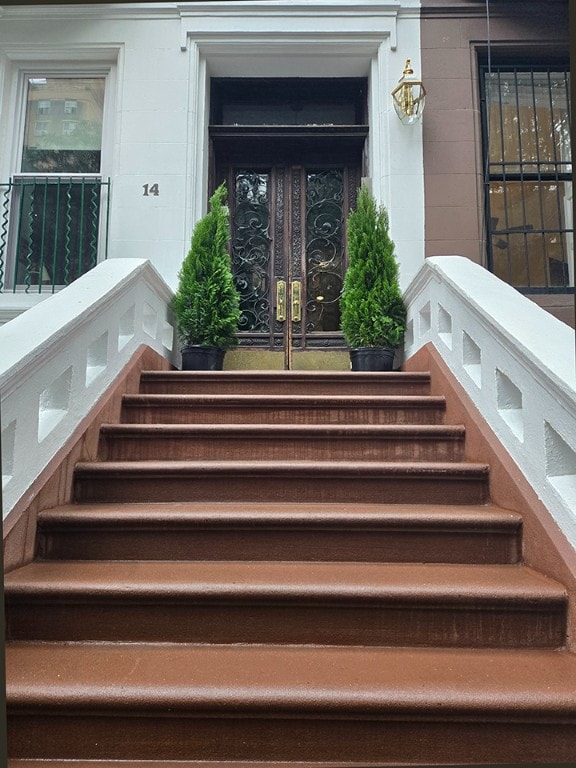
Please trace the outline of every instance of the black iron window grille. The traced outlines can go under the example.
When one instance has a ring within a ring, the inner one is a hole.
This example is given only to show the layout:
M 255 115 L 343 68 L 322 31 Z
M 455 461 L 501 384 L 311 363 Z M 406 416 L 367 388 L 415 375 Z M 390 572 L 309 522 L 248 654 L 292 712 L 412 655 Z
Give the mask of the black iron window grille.
M 514 66 L 504 64 L 481 68 L 485 200 L 486 209 L 488 266 L 496 275 L 525 293 L 568 292 L 574 289 L 574 263 L 572 197 L 572 165 L 570 141 L 570 75 L 567 66 Z
M 110 181 L 92 177 L 18 177 L 0 185 L 0 292 L 53 292 L 67 285 L 96 265 L 100 255 L 106 259 L 107 253 Z

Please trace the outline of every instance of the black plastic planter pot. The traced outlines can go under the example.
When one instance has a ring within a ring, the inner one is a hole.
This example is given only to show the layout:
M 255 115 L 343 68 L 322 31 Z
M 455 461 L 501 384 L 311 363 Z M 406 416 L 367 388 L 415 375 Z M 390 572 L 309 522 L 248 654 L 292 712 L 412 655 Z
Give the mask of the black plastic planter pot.
M 182 370 L 222 370 L 225 352 L 226 350 L 220 348 L 195 345 L 190 345 L 182 348 Z
M 393 371 L 393 366 L 395 354 L 395 350 L 388 348 L 377 348 L 368 347 L 364 348 L 350 349 L 350 355 L 352 371 L 370 371 L 374 372 Z

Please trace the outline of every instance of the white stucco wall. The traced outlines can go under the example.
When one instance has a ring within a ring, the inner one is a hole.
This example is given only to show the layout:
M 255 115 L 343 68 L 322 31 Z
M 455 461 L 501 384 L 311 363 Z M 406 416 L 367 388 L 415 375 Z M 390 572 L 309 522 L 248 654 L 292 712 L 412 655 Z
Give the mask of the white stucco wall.
M 393 111 L 390 94 L 402 73 L 406 58 L 411 58 L 416 73 L 420 68 L 419 1 L 383 2 L 376 0 L 261 0 L 257 2 L 154 3 L 125 5 L 0 7 L 0 182 L 17 173 L 23 127 L 24 77 L 27 73 L 104 72 L 107 76 L 102 176 L 111 178 L 109 258 L 128 257 L 149 258 L 166 281 L 174 287 L 181 262 L 187 250 L 194 223 L 205 210 L 207 186 L 207 88 L 210 76 L 369 77 L 370 86 L 369 172 L 374 193 L 389 209 L 392 235 L 396 242 L 403 285 L 407 285 L 422 263 L 424 255 L 424 205 L 421 125 L 403 127 Z M 159 196 L 142 194 L 144 185 L 158 184 Z

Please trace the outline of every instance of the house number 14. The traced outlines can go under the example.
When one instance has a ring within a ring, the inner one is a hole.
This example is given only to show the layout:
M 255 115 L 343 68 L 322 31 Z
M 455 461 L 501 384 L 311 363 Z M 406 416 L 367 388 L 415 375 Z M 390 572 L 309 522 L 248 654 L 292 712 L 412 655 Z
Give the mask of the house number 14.
M 160 192 L 159 191 L 159 187 L 158 183 L 151 184 L 153 185 L 145 184 L 143 186 L 143 196 L 159 196 Z

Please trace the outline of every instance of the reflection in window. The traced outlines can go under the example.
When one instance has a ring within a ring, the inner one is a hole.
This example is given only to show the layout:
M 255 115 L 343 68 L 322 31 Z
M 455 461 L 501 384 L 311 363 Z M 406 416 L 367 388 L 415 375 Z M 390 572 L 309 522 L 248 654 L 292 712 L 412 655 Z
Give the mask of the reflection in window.
M 565 290 L 574 284 L 572 200 L 570 132 L 569 72 L 559 67 L 531 67 L 516 68 L 503 65 L 484 72 L 484 140 L 486 163 L 486 185 L 488 216 L 488 245 L 491 269 L 502 279 L 527 292 L 541 290 Z
M 100 169 L 104 92 L 104 78 L 34 77 L 28 79 L 25 131 L 21 171 L 25 173 L 98 173 Z M 40 124 L 35 117 L 40 114 L 45 118 Z M 74 115 L 74 122 L 68 119 L 70 115 Z

